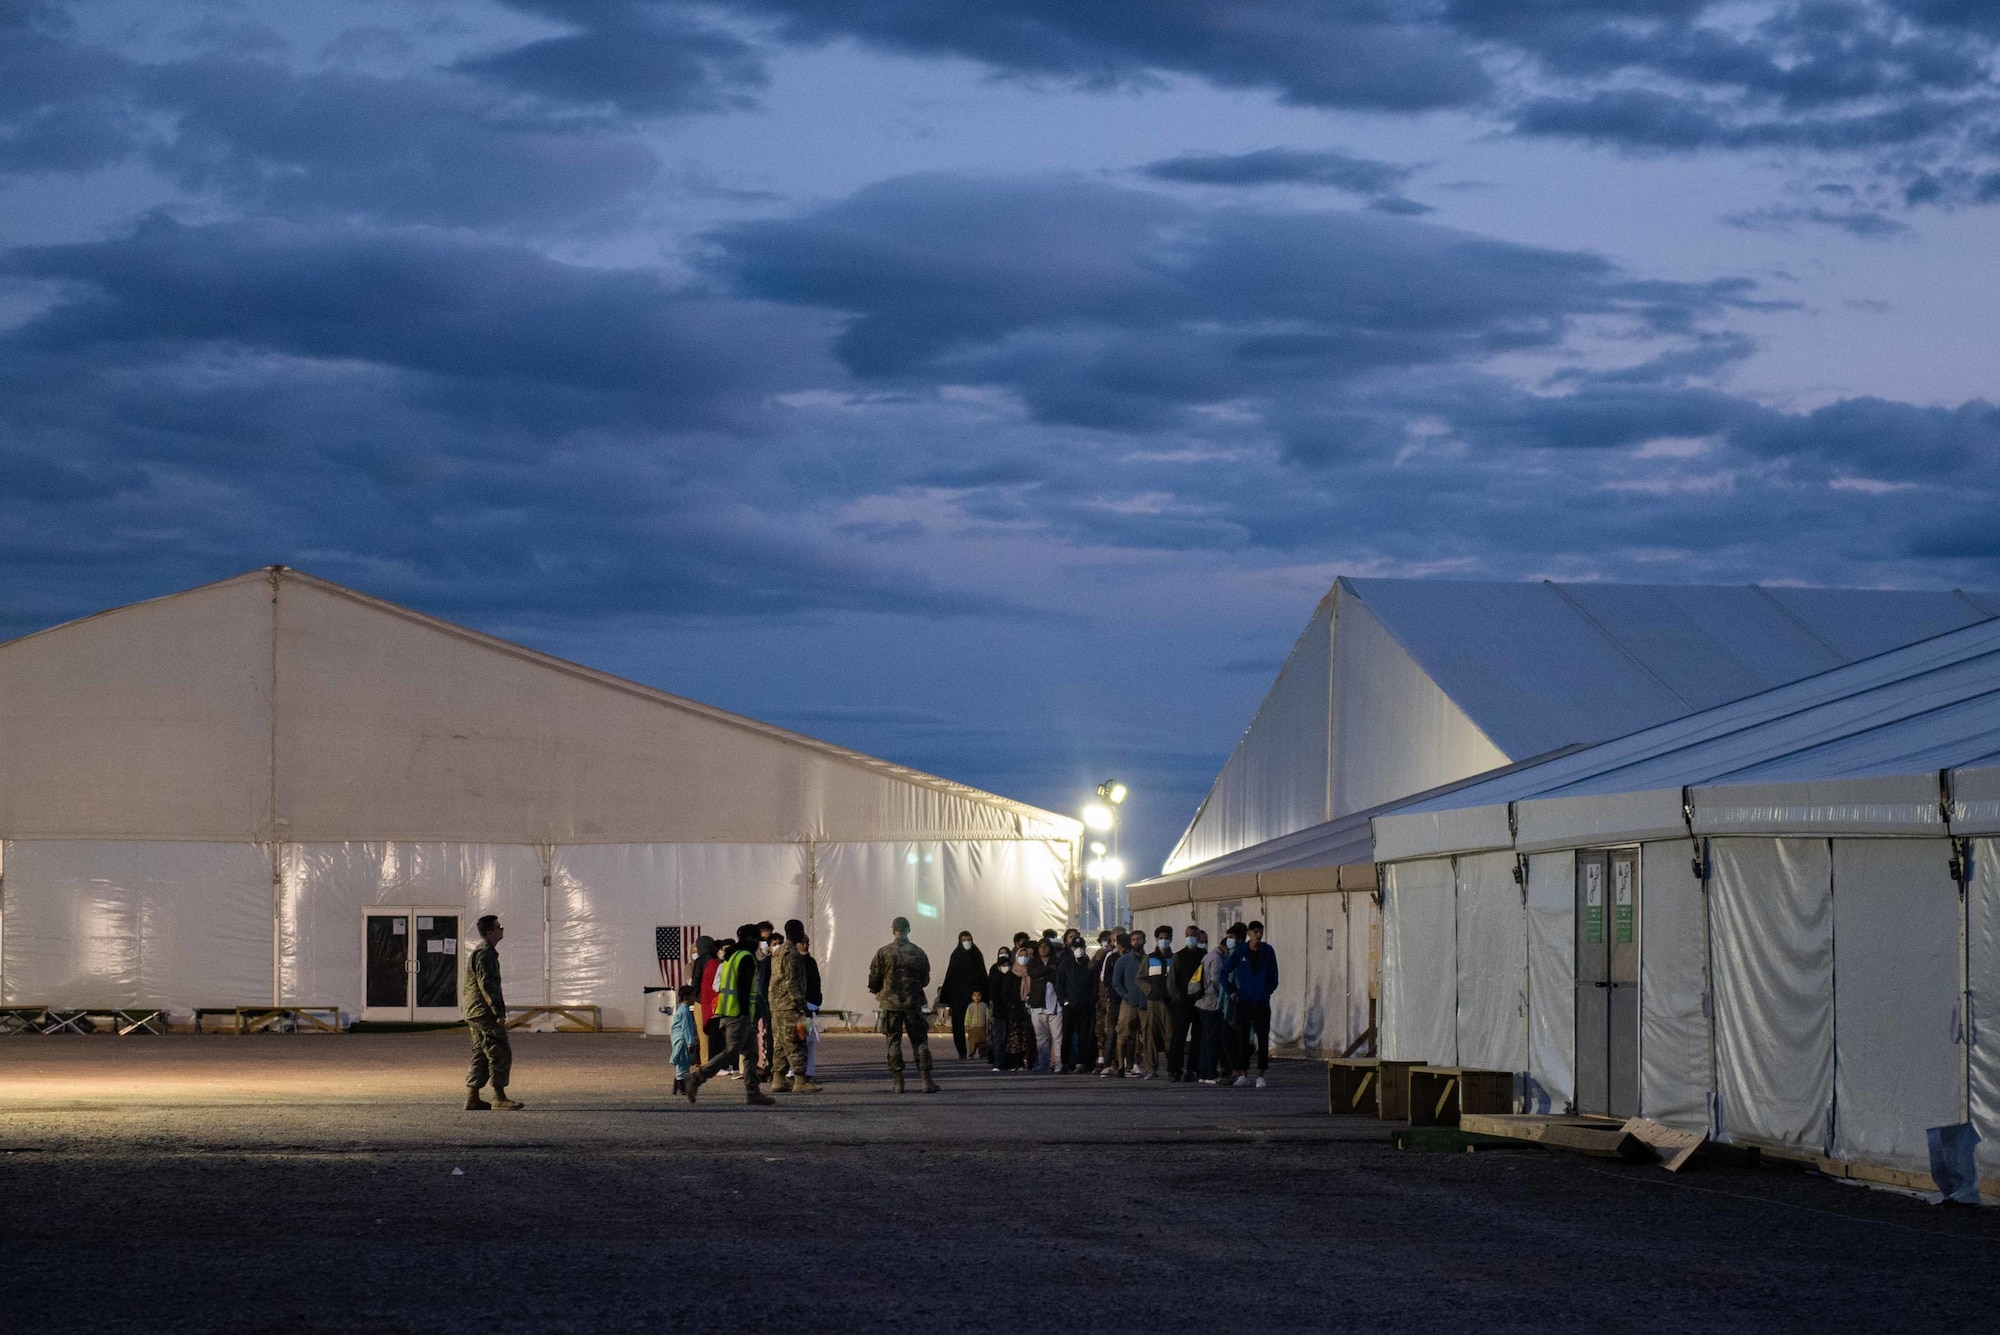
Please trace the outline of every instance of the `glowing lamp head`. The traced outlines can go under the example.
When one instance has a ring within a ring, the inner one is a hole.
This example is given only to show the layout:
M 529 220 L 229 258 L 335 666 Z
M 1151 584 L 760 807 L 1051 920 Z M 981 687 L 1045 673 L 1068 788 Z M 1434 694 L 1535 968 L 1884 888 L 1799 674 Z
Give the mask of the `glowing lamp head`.
M 1121 882 L 1125 873 L 1125 867 L 1121 860 L 1116 858 L 1108 858 L 1101 861 L 1101 879 L 1112 882 Z
M 1102 831 L 1112 829 L 1114 822 L 1114 814 L 1110 808 L 1100 803 L 1093 803 L 1084 807 L 1081 814 L 1084 824 L 1090 829 Z

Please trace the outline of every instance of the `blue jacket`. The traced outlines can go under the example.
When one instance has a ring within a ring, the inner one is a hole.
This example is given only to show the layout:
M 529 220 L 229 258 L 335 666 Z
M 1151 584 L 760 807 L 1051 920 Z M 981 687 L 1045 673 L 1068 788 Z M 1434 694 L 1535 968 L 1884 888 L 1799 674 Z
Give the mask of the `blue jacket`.
M 1254 958 L 1247 943 L 1235 947 L 1224 972 L 1225 984 L 1241 1002 L 1252 1004 L 1267 1002 L 1277 989 L 1280 978 L 1274 948 L 1267 942 L 1261 944 Z
M 1145 957 L 1137 953 L 1129 952 L 1119 958 L 1113 968 L 1113 994 L 1122 1004 L 1140 1010 L 1148 1009 L 1149 999 L 1139 984 Z

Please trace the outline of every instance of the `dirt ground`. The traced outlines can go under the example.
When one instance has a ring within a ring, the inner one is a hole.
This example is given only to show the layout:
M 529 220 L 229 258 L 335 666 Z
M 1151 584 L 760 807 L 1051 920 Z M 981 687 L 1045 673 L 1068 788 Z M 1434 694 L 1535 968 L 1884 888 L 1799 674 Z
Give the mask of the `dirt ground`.
M 1992 1330 L 2000 1304 L 2000 1211 L 1942 1208 L 1793 1171 L 1717 1166 L 1683 1175 L 1526 1149 L 1463 1154 L 1400 1153 L 1379 1123 L 1324 1115 L 1321 1067 L 1281 1061 L 1265 1092 L 1073 1077 L 1001 1076 L 945 1057 L 940 1096 L 889 1093 L 877 1038 L 828 1038 L 819 1051 L 827 1092 L 752 1110 L 733 1081 L 710 1084 L 697 1107 L 671 1097 L 663 1043 L 629 1036 L 518 1035 L 515 1093 L 530 1105 L 517 1114 L 460 1111 L 465 1038 L 452 1032 L 402 1035 L 0 1039 L 0 1329 L 13 1333 L 158 1331 L 395 1332 L 1128 1329 L 1597 1331 Z

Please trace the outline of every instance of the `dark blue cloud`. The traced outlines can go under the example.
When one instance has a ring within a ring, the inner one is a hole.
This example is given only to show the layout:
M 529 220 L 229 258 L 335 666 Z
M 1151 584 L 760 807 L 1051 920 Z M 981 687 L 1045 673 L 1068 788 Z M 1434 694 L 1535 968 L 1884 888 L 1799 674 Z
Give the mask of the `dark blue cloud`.
M 0 175 L 88 171 L 124 157 L 130 148 L 136 128 L 120 94 L 128 65 L 119 55 L 75 42 L 73 23 L 57 5 L 40 0 L 0 0 Z
M 1151 163 L 1141 169 L 1144 175 L 1160 180 L 1192 184 L 1231 186 L 1255 186 L 1275 184 L 1323 186 L 1365 195 L 1387 194 L 1401 186 L 1413 172 L 1409 167 L 1330 150 L 1308 150 L 1279 147 L 1237 154 L 1193 153 Z
M 574 25 L 574 31 L 457 63 L 459 70 L 544 97 L 587 106 L 604 106 L 632 115 L 657 116 L 744 108 L 769 79 L 760 51 L 742 38 L 719 28 L 627 0 L 506 0 L 510 5 Z

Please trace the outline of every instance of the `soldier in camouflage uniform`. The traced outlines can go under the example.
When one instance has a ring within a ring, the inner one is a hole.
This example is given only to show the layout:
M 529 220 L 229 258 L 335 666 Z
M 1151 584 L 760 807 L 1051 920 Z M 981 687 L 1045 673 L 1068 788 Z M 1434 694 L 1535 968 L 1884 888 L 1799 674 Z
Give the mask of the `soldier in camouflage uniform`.
M 496 949 L 505 933 L 495 914 L 479 918 L 476 925 L 482 940 L 469 956 L 462 984 L 462 1007 L 473 1049 L 465 1110 L 517 1110 L 525 1106 L 505 1094 L 511 1071 L 511 1049 L 505 1026 L 506 1010 Z M 480 1090 L 490 1079 L 494 1095 L 491 1104 L 480 1098 Z
M 926 953 L 908 940 L 910 925 L 907 919 L 899 916 L 892 921 L 893 940 L 879 949 L 871 962 L 867 988 L 877 996 L 887 1043 L 887 1060 L 897 1093 L 904 1091 L 904 1060 L 900 1038 L 907 1033 L 926 1094 L 940 1091 L 932 1077 L 932 1064 L 928 1041 L 928 1022 L 923 1010 L 925 989 L 930 979 L 930 966 Z
M 806 1076 L 806 1047 L 799 1030 L 806 1017 L 803 969 L 799 969 L 798 945 L 806 939 L 803 923 L 796 919 L 786 921 L 783 937 L 772 936 L 768 990 L 770 1008 L 769 1023 L 773 1043 L 772 1092 L 819 1093 L 822 1087 Z

